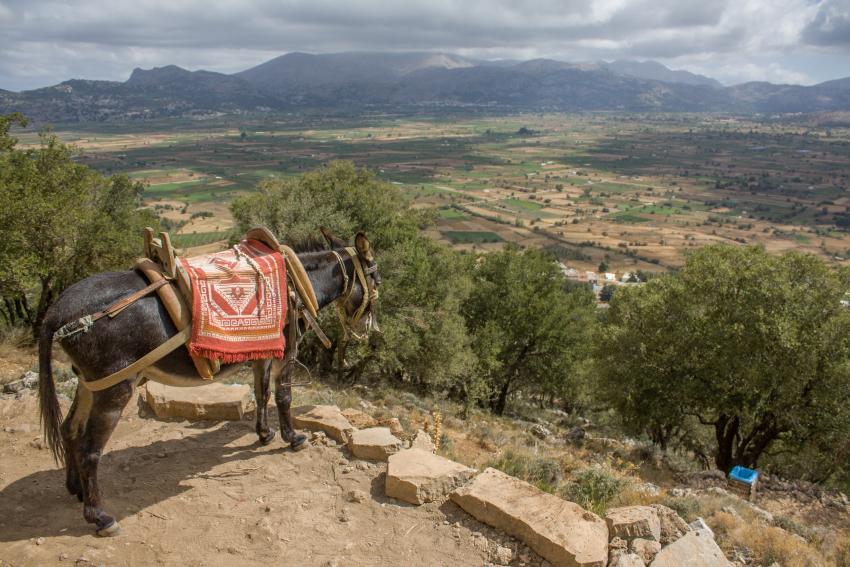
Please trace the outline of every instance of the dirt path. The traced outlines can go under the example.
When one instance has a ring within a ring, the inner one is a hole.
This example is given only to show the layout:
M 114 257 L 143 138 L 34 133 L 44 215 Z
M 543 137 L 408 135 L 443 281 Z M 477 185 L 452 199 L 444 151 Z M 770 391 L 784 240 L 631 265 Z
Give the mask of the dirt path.
M 384 466 L 353 461 L 341 447 L 311 446 L 297 454 L 284 449 L 278 437 L 269 447 L 258 447 L 251 422 L 211 423 L 166 422 L 140 417 L 134 402 L 128 407 L 102 461 L 100 477 L 109 512 L 118 518 L 124 531 L 120 538 L 98 538 L 83 520 L 81 505 L 64 490 L 64 477 L 40 442 L 36 398 L 30 395 L 21 399 L 0 398 L 0 565 L 269 565 L 323 566 L 485 565 L 493 552 L 495 534 L 462 513 L 452 502 L 434 503 L 417 508 L 385 498 L 383 487 Z M 352 489 L 366 494 L 364 502 L 349 502 Z

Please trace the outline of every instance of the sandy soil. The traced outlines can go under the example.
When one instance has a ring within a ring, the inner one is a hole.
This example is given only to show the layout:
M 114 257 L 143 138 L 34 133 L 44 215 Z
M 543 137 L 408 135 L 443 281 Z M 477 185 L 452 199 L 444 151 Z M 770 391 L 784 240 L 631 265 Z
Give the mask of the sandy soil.
M 297 453 L 284 449 L 278 438 L 268 447 L 258 446 L 251 422 L 211 423 L 165 422 L 140 416 L 135 403 L 128 406 L 101 462 L 100 476 L 108 510 L 121 522 L 124 534 L 115 538 L 98 538 L 83 520 L 81 505 L 64 490 L 64 477 L 40 442 L 37 420 L 37 399 L 32 394 L 22 399 L 0 399 L 0 565 L 229 565 L 239 564 L 391 566 L 404 565 L 484 565 L 495 549 L 497 534 L 468 517 L 451 502 L 437 502 L 417 508 L 384 497 L 384 465 L 350 462 L 361 467 L 349 473 L 342 472 L 350 457 L 344 449 L 317 445 Z M 346 495 L 356 489 L 368 495 L 364 503 L 350 502 Z

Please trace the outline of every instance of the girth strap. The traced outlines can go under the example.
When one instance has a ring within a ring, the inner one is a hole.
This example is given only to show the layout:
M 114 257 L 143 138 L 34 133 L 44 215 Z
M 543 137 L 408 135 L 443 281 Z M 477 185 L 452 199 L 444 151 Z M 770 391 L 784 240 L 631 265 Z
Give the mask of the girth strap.
M 79 380 L 79 384 L 90 391 L 100 391 L 113 386 L 125 380 L 132 375 L 138 373 L 166 356 L 187 342 L 191 334 L 191 325 L 189 325 L 170 338 L 164 343 L 159 346 L 125 368 L 105 377 L 92 381 Z

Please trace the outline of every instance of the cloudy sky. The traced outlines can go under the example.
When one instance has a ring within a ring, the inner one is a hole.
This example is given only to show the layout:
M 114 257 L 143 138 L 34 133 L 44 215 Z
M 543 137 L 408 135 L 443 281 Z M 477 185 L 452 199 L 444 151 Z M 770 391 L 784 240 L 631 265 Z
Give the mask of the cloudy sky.
M 126 80 L 133 68 L 175 64 L 189 68 L 233 73 L 289 51 L 320 53 L 354 50 L 383 51 L 444 51 L 488 59 L 546 57 L 570 61 L 612 60 L 617 58 L 656 59 L 670 66 L 710 75 L 727 84 L 756 80 L 809 84 L 850 75 L 850 0 L 347 0 L 0 0 L 0 89 L 17 90 L 47 86 L 69 78 Z

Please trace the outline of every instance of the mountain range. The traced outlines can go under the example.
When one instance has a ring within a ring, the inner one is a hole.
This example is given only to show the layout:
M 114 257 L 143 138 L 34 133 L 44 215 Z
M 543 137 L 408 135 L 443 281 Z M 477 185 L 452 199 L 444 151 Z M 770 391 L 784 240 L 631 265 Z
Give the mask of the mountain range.
M 321 109 L 339 111 L 386 110 L 411 110 L 427 108 L 465 108 L 504 111 L 534 110 L 539 111 L 722 111 L 746 113 L 785 113 L 850 110 L 850 77 L 808 86 L 753 82 L 725 87 L 714 79 L 684 71 L 674 71 L 655 61 L 622 61 L 591 63 L 572 63 L 546 59 L 523 61 L 481 61 L 445 53 L 375 53 L 353 52 L 316 55 L 296 52 L 284 55 L 231 75 L 207 71 L 190 71 L 173 65 L 147 70 L 135 69 L 126 82 L 72 79 L 53 86 L 16 93 L 0 89 L 0 114 L 18 110 L 37 122 L 135 120 L 164 117 L 206 116 L 213 114 Z

